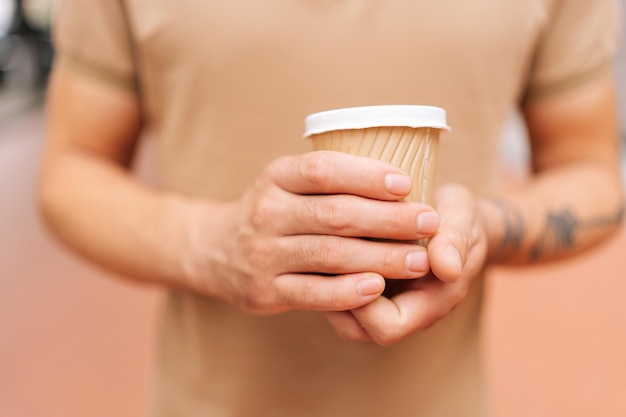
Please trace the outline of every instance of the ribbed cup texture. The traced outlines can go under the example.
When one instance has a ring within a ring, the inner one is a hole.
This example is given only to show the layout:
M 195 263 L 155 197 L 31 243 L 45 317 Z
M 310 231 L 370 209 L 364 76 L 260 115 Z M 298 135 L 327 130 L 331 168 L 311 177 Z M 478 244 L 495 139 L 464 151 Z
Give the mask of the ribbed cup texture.
M 423 203 L 432 205 L 434 189 L 433 185 L 438 147 L 439 129 L 430 128 L 390 127 L 376 127 L 374 128 L 332 131 L 311 136 L 314 150 L 334 150 L 362 156 L 370 157 L 388 162 L 400 168 L 408 174 L 413 179 L 413 190 L 404 200 Z

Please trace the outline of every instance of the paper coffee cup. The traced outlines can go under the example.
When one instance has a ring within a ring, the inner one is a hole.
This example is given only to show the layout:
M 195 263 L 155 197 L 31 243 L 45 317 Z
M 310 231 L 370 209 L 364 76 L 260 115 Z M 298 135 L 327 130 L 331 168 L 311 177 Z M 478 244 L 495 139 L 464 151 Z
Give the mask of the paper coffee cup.
M 305 137 L 311 139 L 314 150 L 333 150 L 378 159 L 391 163 L 406 172 L 413 179 L 413 190 L 404 200 L 433 205 L 434 179 L 437 161 L 439 136 L 442 130 L 450 130 L 447 124 L 445 110 L 439 107 L 410 105 L 386 105 L 348 108 L 326 111 L 309 115 L 305 120 Z

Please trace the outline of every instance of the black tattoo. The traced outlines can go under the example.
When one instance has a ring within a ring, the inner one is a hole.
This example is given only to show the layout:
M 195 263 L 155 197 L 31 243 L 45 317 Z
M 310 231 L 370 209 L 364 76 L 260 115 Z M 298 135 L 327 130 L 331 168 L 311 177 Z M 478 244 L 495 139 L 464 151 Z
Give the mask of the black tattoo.
M 548 254 L 558 254 L 562 252 L 575 247 L 579 233 L 585 229 L 591 229 L 615 226 L 623 221 L 625 212 L 624 204 L 622 203 L 619 207 L 616 213 L 605 216 L 583 221 L 577 218 L 571 209 L 567 208 L 557 211 L 549 211 L 547 216 L 546 225 L 542 233 L 535 244 L 531 247 L 530 259 L 535 261 Z
M 559 212 L 549 211 L 547 218 L 546 225 L 536 244 L 531 249 L 530 257 L 533 261 L 537 260 L 549 250 L 556 252 L 568 249 L 574 246 L 575 242 L 574 232 L 581 226 L 579 221 L 570 210 L 567 208 Z
M 499 208 L 502 213 L 503 218 L 504 234 L 502 239 L 496 249 L 496 257 L 503 257 L 505 254 L 519 250 L 521 248 L 524 235 L 524 228 L 525 228 L 523 216 L 519 209 L 512 205 L 508 205 L 503 202 L 496 200 L 491 200 L 493 204 Z
M 504 236 L 500 244 L 500 249 L 503 250 L 507 249 L 516 250 L 520 248 L 522 243 L 524 228 L 524 223 L 522 214 L 516 207 L 510 207 L 504 211 L 504 221 L 505 231 Z

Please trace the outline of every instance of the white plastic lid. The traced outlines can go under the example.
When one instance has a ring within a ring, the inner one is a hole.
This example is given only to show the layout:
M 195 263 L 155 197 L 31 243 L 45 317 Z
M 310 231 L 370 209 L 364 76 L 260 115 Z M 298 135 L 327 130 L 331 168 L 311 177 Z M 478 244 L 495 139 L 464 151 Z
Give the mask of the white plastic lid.
M 438 107 L 418 105 L 383 105 L 381 106 L 370 106 L 338 109 L 311 114 L 305 118 L 305 137 L 330 131 L 352 129 L 362 129 L 376 127 L 387 127 L 398 126 L 418 128 L 427 127 L 450 130 L 446 120 L 446 111 Z

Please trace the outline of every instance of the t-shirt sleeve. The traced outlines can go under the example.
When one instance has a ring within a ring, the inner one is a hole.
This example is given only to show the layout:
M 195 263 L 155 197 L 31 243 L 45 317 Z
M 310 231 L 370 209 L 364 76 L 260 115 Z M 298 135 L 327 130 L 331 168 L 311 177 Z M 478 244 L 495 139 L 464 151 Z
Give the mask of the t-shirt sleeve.
M 582 84 L 610 71 L 614 54 L 617 50 L 621 33 L 621 21 L 622 13 L 620 0 L 555 0 L 549 21 L 537 44 L 526 93 L 527 100 L 564 91 Z
M 124 0 L 60 0 L 55 13 L 55 18 L 53 26 L 53 34 L 55 53 L 55 65 L 62 66 L 67 65 L 113 84 L 132 89 L 137 89 L 137 82 L 134 50 L 128 18 L 126 14 Z

